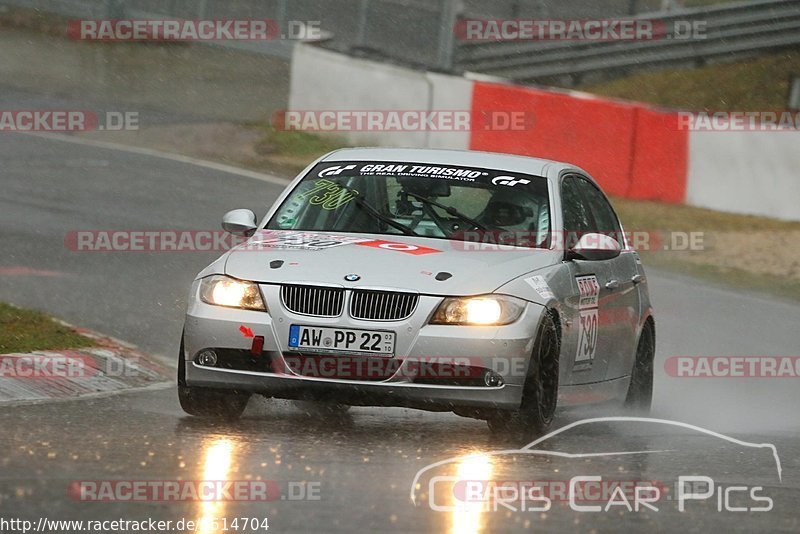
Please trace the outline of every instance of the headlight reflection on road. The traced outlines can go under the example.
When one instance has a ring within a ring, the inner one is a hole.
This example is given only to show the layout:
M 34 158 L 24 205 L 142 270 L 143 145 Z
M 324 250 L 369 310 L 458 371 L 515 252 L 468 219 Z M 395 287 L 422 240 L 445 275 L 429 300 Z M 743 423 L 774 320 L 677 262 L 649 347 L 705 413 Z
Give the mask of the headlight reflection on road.
M 229 479 L 235 445 L 232 440 L 225 438 L 219 438 L 210 441 L 206 449 L 203 465 L 202 481 L 225 481 Z M 215 521 L 224 516 L 226 503 L 222 501 L 203 500 L 200 504 L 200 532 L 204 534 L 217 531 L 214 527 Z
M 453 508 L 450 532 L 454 534 L 465 534 L 481 532 L 485 528 L 484 502 L 459 499 L 453 494 Z M 482 454 L 474 454 L 465 457 L 457 464 L 455 477 L 460 481 L 490 481 L 493 469 L 492 463 L 489 456 Z

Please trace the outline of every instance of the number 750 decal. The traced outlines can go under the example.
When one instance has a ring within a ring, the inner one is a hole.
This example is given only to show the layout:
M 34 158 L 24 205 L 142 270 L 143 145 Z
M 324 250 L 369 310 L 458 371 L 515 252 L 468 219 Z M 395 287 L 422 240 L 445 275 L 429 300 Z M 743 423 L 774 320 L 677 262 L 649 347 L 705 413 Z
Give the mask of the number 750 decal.
M 578 343 L 575 363 L 591 363 L 594 359 L 596 351 L 598 336 L 599 310 L 598 305 L 600 289 L 596 276 L 581 276 L 576 278 L 580 294 L 579 307 L 580 322 Z

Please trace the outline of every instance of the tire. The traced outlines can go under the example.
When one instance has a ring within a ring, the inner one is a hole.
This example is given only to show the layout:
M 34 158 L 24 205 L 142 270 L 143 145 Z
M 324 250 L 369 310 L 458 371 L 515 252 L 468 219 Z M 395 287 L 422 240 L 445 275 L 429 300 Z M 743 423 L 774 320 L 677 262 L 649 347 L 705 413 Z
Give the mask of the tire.
M 497 434 L 509 434 L 528 438 L 543 435 L 548 431 L 554 419 L 557 401 L 559 366 L 560 340 L 553 316 L 549 311 L 543 318 L 538 330 L 534 349 L 523 388 L 523 395 L 520 407 L 515 410 L 497 411 L 486 419 L 491 432 Z
M 206 388 L 179 386 L 178 391 L 179 401 L 182 408 L 189 415 L 200 417 L 238 419 L 244 411 L 251 395 L 231 390 L 221 390 Z
M 650 412 L 652 403 L 655 347 L 655 328 L 653 322 L 648 319 L 643 329 L 637 347 L 636 357 L 631 375 L 631 380 L 625 402 L 625 407 L 636 412 L 646 414 Z
M 224 390 L 187 386 L 186 381 L 186 363 L 184 357 L 184 345 L 182 336 L 178 360 L 178 368 L 177 377 L 179 402 L 184 412 L 192 416 L 234 419 L 238 419 L 244 411 L 252 394 L 230 390 Z

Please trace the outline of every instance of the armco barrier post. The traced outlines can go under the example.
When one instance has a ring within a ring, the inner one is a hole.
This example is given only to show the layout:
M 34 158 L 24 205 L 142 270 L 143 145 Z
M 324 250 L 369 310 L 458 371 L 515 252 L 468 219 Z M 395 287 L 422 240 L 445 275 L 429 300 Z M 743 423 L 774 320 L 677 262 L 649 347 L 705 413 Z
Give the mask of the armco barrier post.
M 357 35 L 357 45 L 364 48 L 367 44 L 368 20 L 369 4 L 369 0 L 361 0 L 359 7 L 359 21 Z
M 795 75 L 790 78 L 789 88 L 788 109 L 796 111 L 800 111 L 800 76 Z
M 454 59 L 455 41 L 455 27 L 458 17 L 462 10 L 463 5 L 461 0 L 443 0 L 440 20 L 438 66 L 441 71 L 446 72 L 452 71 Z

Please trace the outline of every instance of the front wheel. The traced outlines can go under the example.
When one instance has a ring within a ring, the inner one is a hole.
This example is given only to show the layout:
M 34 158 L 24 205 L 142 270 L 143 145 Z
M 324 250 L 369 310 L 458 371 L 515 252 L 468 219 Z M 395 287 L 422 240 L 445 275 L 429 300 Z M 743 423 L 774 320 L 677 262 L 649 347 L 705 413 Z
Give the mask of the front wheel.
M 508 411 L 498 411 L 487 418 L 488 427 L 493 433 L 516 434 L 526 437 L 542 435 L 548 431 L 554 418 L 557 402 L 559 367 L 560 341 L 552 313 L 546 313 L 541 322 L 534 347 L 534 353 L 528 367 L 528 371 L 523 388 L 523 397 L 519 409 Z
M 190 415 L 201 417 L 212 417 L 232 419 L 237 419 L 242 415 L 252 394 L 233 390 L 224 390 L 187 386 L 186 381 L 186 362 L 184 356 L 184 345 L 182 337 L 178 358 L 178 368 L 177 377 L 179 402 L 183 411 Z
M 651 408 L 653 392 L 655 343 L 655 327 L 649 319 L 643 328 L 637 348 L 636 357 L 631 376 L 631 380 L 625 402 L 625 406 L 634 411 L 647 414 Z
M 230 419 L 238 419 L 244 411 L 251 395 L 237 391 L 221 390 L 206 388 L 179 386 L 178 391 L 179 402 L 183 410 L 189 415 L 203 417 L 214 417 Z

